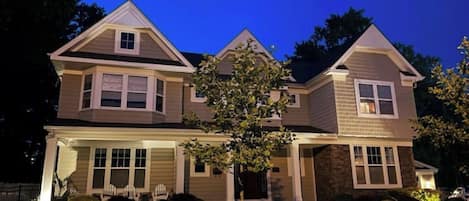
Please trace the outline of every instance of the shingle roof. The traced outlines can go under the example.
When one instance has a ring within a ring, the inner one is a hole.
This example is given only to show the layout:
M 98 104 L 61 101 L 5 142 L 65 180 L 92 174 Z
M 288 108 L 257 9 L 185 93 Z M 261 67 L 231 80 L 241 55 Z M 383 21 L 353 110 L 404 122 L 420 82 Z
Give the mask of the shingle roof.
M 181 52 L 181 53 L 194 67 L 198 68 L 200 63 L 201 63 L 204 58 L 204 54 L 199 53 L 185 52 Z
M 134 62 L 142 63 L 159 64 L 178 66 L 184 67 L 183 66 L 185 65 L 181 63 L 182 62 L 171 60 L 159 59 L 153 58 L 137 57 L 133 56 L 115 55 L 97 53 L 83 52 L 74 52 L 68 51 L 61 54 L 61 56 L 77 57 L 84 58 L 96 59 L 109 60 L 119 61 Z
M 165 123 L 147 124 L 125 123 L 112 123 L 96 122 L 92 122 L 74 119 L 64 119 L 58 118 L 58 119 L 51 121 L 46 124 L 48 126 L 64 126 L 87 127 L 108 127 L 131 128 L 161 128 L 184 129 L 198 129 L 198 128 L 181 123 Z M 315 127 L 309 126 L 283 125 L 285 127 L 293 132 L 298 132 L 319 133 L 331 133 Z M 263 127 L 267 130 L 272 131 L 278 131 L 280 127 Z

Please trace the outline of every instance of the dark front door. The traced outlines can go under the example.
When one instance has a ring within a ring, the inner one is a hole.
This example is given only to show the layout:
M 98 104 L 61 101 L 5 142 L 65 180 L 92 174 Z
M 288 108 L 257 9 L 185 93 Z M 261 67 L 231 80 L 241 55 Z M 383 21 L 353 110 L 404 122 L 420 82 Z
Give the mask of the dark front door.
M 257 173 L 249 171 L 245 171 L 241 172 L 237 171 L 236 172 L 243 185 L 241 186 L 239 182 L 235 178 L 237 189 L 236 198 L 239 198 L 239 193 L 241 190 L 241 188 L 244 189 L 244 199 L 256 199 L 267 198 L 267 177 L 266 173 Z

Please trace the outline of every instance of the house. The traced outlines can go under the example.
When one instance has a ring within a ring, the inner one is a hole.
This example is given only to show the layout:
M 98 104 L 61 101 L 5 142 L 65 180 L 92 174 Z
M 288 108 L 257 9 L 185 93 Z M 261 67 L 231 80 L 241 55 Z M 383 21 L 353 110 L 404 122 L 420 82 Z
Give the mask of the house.
M 210 111 L 204 104 L 204 98 L 191 87 L 191 76 L 202 59 L 202 54 L 181 52 L 151 23 L 131 1 L 127 1 L 99 22 L 51 54 L 50 58 L 61 78 L 58 119 L 45 126 L 48 132 L 40 201 L 50 201 L 54 173 L 61 179 L 68 178 L 79 193 L 98 194 L 103 192 L 103 188 L 112 184 L 121 193 L 126 185 L 134 186 L 140 193 L 153 192 L 157 184 L 163 184 L 173 193 L 191 193 L 207 201 L 236 200 L 238 188 L 234 175 L 217 171 L 205 164 L 196 163 L 188 156 L 184 156 L 182 148 L 178 144 L 195 137 L 204 142 L 219 143 L 225 140 L 223 136 L 206 134 L 198 129 L 191 129 L 182 123 L 183 114 L 194 112 L 203 119 L 210 120 Z M 245 185 L 245 198 L 251 200 L 326 201 L 345 194 L 356 196 L 396 188 L 413 187 L 417 186 L 412 149 L 412 138 L 414 134 L 408 119 L 416 119 L 413 91 L 414 84 L 423 78 L 399 53 L 375 26 L 371 25 L 346 50 L 317 63 L 299 62 L 292 63 L 294 82 L 288 83 L 288 92 L 293 96 L 287 112 L 280 117 L 270 119 L 272 126 L 283 125 L 291 129 L 298 139 L 271 157 L 274 167 L 266 174 L 252 173 Z M 259 46 L 258 50 L 267 58 L 273 57 L 248 30 L 244 30 L 216 55 L 221 58 L 220 73 L 229 73 L 231 64 L 229 54 L 234 47 L 250 38 Z M 234 167 L 235 174 L 239 173 L 239 168 Z

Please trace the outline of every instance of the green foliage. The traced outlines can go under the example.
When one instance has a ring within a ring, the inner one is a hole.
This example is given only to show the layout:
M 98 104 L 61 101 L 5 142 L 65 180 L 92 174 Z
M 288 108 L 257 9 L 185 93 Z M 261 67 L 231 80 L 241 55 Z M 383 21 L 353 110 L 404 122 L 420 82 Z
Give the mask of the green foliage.
M 286 106 L 288 102 L 288 94 L 283 88 L 290 75 L 290 71 L 283 67 L 287 63 L 280 63 L 270 59 L 265 62 L 259 60 L 265 56 L 257 51 L 250 39 L 245 45 L 239 46 L 234 50 L 232 58 L 233 64 L 233 71 L 229 78 L 221 77 L 218 72 L 219 57 L 206 56 L 193 78 L 196 89 L 206 96 L 206 104 L 212 111 L 213 117 L 210 122 L 199 121 L 194 114 L 186 115 L 184 122 L 201 127 L 205 131 L 227 136 L 227 143 L 215 145 L 200 143 L 196 138 L 183 144 L 186 153 L 196 157 L 197 159 L 221 170 L 226 170 L 232 165 L 236 163 L 246 167 L 251 171 L 257 172 L 264 171 L 271 167 L 270 159 L 272 152 L 291 142 L 293 138 L 292 134 L 282 126 L 278 132 L 267 131 L 263 126 L 265 119 L 286 112 Z M 274 100 L 267 94 L 272 91 L 281 91 L 279 100 Z
M 391 195 L 391 196 L 398 199 L 399 200 L 405 199 L 405 197 L 408 197 L 410 201 L 411 198 L 415 199 L 419 201 L 440 201 L 440 193 L 439 191 L 423 189 L 415 188 L 406 188 L 404 189 L 392 190 L 387 193 Z
M 439 100 L 443 102 L 445 106 L 448 110 L 449 114 L 441 114 L 427 115 L 420 118 L 415 123 L 414 128 L 421 138 L 428 138 L 438 148 L 449 150 L 453 150 L 451 157 L 454 157 L 454 164 L 462 173 L 467 173 L 468 159 L 467 152 L 461 151 L 469 148 L 469 68 L 468 64 L 469 58 L 469 42 L 467 38 L 464 38 L 459 48 L 464 56 L 461 62 L 454 68 L 450 68 L 444 71 L 441 65 L 436 66 L 432 72 L 432 76 L 436 81 L 435 85 L 429 88 L 429 92 Z
M 309 40 L 298 43 L 295 46 L 295 50 L 294 55 L 289 59 L 294 59 L 311 60 L 316 61 L 321 59 L 343 49 L 345 45 L 353 41 L 357 35 L 365 31 L 372 22 L 372 18 L 366 17 L 364 15 L 364 10 L 357 10 L 350 8 L 347 12 L 342 15 L 333 14 L 327 19 L 324 27 L 316 26 L 314 29 L 314 33 L 310 36 Z
M 80 195 L 72 197 L 68 200 L 71 201 L 99 201 L 98 199 L 92 196 L 88 195 Z

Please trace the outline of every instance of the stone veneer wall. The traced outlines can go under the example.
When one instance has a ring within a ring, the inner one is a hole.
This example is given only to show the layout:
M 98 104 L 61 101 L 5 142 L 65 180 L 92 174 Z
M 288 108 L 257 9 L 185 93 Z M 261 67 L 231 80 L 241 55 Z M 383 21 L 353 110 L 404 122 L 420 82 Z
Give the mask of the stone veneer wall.
M 332 201 L 340 195 L 350 195 L 354 197 L 357 197 L 365 195 L 374 195 L 382 193 L 387 190 L 374 189 L 366 190 L 353 188 L 353 180 L 352 176 L 350 155 L 349 145 L 328 145 L 313 149 L 314 155 L 314 162 L 317 199 L 319 201 Z M 415 171 L 413 160 L 412 147 L 398 147 L 399 158 L 403 188 L 416 186 Z

